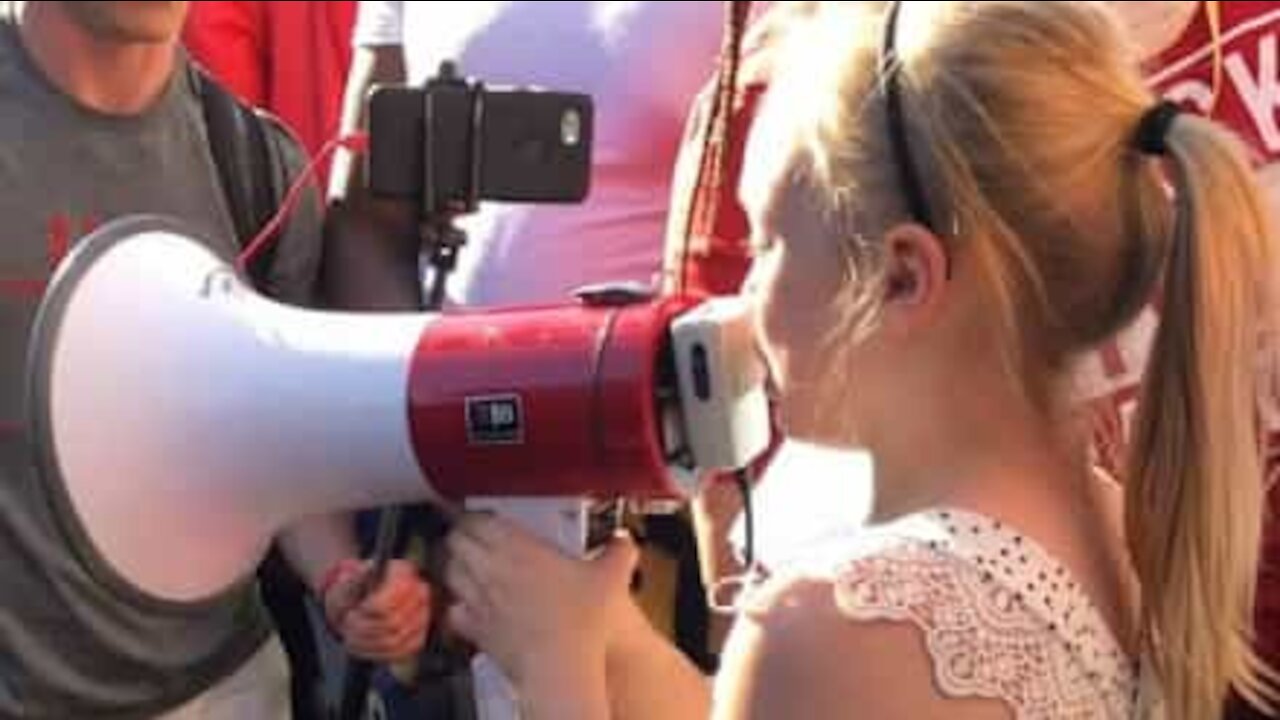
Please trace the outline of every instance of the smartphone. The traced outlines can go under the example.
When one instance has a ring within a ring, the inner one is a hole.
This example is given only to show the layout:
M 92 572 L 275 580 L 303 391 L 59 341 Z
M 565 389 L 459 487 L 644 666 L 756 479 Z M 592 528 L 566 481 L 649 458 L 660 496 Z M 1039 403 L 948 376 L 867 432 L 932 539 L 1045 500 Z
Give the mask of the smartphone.
M 417 200 L 425 213 L 455 209 L 473 210 L 476 202 L 488 200 L 521 203 L 578 203 L 589 194 L 594 116 L 592 100 L 589 95 L 518 88 L 489 88 L 473 82 L 439 77 L 422 87 L 378 86 L 369 97 L 369 150 L 366 169 L 371 191 L 378 196 Z

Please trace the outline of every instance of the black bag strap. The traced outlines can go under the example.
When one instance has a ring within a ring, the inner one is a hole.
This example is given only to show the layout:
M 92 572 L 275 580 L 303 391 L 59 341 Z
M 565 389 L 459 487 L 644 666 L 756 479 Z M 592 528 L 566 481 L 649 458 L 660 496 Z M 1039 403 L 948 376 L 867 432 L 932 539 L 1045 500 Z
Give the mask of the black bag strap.
M 278 144 L 268 137 L 268 119 L 238 100 L 197 66 L 191 65 L 191 82 L 201 102 L 211 153 L 236 233 L 239 246 L 243 249 L 273 216 L 286 191 L 279 171 L 285 166 Z M 258 289 L 266 289 L 275 255 L 275 243 L 270 243 L 254 259 L 248 268 L 249 278 Z

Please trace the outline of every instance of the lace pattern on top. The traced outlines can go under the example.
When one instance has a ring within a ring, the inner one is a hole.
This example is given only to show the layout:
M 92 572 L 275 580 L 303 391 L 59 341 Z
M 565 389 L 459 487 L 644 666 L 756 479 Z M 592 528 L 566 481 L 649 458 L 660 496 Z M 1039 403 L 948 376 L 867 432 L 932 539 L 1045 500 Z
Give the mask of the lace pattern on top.
M 835 599 L 842 613 L 855 620 L 909 622 L 923 632 L 939 691 L 950 697 L 977 697 L 1004 701 L 1020 720 L 1115 719 L 1134 717 L 1138 671 L 1120 647 L 1101 616 L 1067 571 L 1038 545 L 995 520 L 965 512 L 935 511 L 871 532 L 884 534 L 874 551 L 843 562 L 835 577 Z

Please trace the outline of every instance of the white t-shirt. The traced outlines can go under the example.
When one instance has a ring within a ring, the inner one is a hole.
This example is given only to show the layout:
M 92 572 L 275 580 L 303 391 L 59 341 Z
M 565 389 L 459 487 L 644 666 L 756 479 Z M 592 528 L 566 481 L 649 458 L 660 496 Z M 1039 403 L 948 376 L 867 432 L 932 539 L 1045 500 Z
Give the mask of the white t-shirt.
M 443 59 L 457 60 L 462 73 L 493 85 L 537 85 L 548 89 L 589 93 L 594 98 L 596 119 L 591 193 L 581 206 L 486 204 L 476 216 L 463 220 L 471 240 L 450 283 L 450 301 L 475 306 L 540 304 L 565 300 L 577 286 L 612 281 L 652 283 L 660 270 L 672 168 L 687 112 L 696 93 L 714 71 L 722 30 L 722 4 L 717 2 L 361 2 L 355 34 L 357 46 L 403 45 L 409 82 L 419 84 L 435 72 Z

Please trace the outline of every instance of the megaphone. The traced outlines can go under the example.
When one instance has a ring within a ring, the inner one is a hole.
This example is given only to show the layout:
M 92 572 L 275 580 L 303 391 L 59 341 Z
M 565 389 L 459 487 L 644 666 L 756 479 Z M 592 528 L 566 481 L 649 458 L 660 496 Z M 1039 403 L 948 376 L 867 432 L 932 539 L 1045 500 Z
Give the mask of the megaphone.
M 747 462 L 769 443 L 768 408 L 743 315 L 725 306 L 679 299 L 628 301 L 606 292 L 560 306 L 459 314 L 326 312 L 285 306 L 257 294 L 232 266 L 187 226 L 165 217 L 132 217 L 105 225 L 81 242 L 58 270 L 37 313 L 28 365 L 28 413 L 38 469 L 51 489 L 62 525 L 109 581 L 167 601 L 197 602 L 229 588 L 252 572 L 274 534 L 300 518 L 323 513 L 398 503 L 488 497 L 682 498 L 699 472 Z

